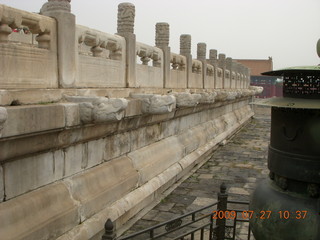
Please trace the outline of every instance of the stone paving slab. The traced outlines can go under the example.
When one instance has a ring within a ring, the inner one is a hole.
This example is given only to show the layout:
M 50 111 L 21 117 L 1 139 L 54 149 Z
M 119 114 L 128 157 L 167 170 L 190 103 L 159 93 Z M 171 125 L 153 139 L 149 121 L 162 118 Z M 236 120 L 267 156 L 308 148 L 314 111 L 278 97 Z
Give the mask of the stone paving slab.
M 267 169 L 267 151 L 270 135 L 270 108 L 256 108 L 256 114 L 253 119 L 232 138 L 224 146 L 220 146 L 206 163 L 187 179 L 183 182 L 155 207 L 133 225 L 125 234 L 126 235 L 162 222 L 167 221 L 182 214 L 195 210 L 214 202 L 217 201 L 217 194 L 220 188 L 222 182 L 226 183 L 229 196 L 229 200 L 245 201 L 249 201 L 250 195 L 258 182 L 266 178 L 269 172 Z M 241 226 L 237 229 L 236 239 L 247 239 L 248 223 L 240 223 Z M 143 240 L 147 239 L 146 235 L 139 238 L 134 238 Z M 199 240 L 199 234 L 194 238 Z M 169 237 L 161 239 L 173 239 Z

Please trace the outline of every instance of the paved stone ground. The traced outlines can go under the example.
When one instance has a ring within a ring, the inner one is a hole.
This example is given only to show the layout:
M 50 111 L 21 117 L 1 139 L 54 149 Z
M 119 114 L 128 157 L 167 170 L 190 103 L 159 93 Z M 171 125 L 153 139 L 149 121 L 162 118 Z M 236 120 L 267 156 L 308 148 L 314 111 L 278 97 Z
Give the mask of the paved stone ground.
M 269 172 L 267 169 L 267 151 L 270 135 L 270 108 L 255 107 L 256 114 L 253 119 L 232 138 L 228 141 L 226 145 L 220 147 L 215 151 L 210 160 L 206 163 L 187 179 L 183 182 L 154 208 L 138 221 L 127 231 L 125 235 L 135 232 L 171 219 L 180 215 L 200 208 L 216 201 L 221 182 L 226 182 L 228 195 L 230 200 L 249 201 L 249 196 L 257 183 L 261 180 L 266 178 Z M 236 240 L 247 239 L 248 231 L 248 223 L 241 223 L 237 227 Z M 141 236 L 137 239 L 146 240 L 147 236 Z M 162 238 L 166 240 L 171 238 Z

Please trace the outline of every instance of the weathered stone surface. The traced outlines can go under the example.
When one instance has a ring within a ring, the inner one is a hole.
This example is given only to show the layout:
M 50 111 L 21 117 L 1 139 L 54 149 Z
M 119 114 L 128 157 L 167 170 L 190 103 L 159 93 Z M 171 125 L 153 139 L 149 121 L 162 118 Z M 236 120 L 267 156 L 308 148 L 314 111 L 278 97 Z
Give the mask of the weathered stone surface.
M 71 103 L 62 103 L 64 104 L 60 104 L 65 108 L 66 126 L 67 127 L 69 127 L 78 125 L 81 123 L 80 118 L 80 113 L 79 104 Z
M 158 141 L 162 138 L 161 133 L 161 129 L 159 124 L 156 124 L 154 125 L 141 128 L 140 128 L 131 132 L 130 133 L 130 137 L 131 147 L 130 151 L 133 151 L 151 144 Z
M 1 165 L 0 168 L 0 204 L 4 199 L 4 182 L 3 179 L 4 181 L 3 173 L 3 169 Z
M 69 195 L 69 191 L 63 183 L 58 183 L 21 196 L 6 202 L 1 203 L 0 208 L 0 220 L 1 224 L 0 229 L 0 234 L 3 239 L 24 239 L 28 240 L 41 239 L 54 239 L 76 226 L 79 222 L 78 210 L 76 204 Z
M 139 172 L 140 176 L 139 184 L 140 186 L 167 169 L 167 168 L 181 159 L 184 155 L 184 148 L 175 137 L 171 137 L 161 141 L 129 153 L 128 156 L 132 161 L 135 169 Z M 166 149 L 165 151 L 162 149 Z
M 8 117 L 7 111 L 6 108 L 4 108 L 0 107 L 0 138 L 2 134 L 2 130 L 4 127 L 4 125 Z
M 33 157 L 12 161 L 4 164 L 5 193 L 7 200 L 32 190 L 53 182 L 62 178 L 64 164 L 63 160 L 63 155 L 61 151 L 57 151 L 38 155 Z
M 132 165 L 131 160 L 125 157 L 122 157 L 108 162 L 83 173 L 84 174 L 77 175 L 66 181 L 69 186 L 72 195 L 75 200 L 79 201 L 80 204 L 81 222 L 92 216 L 100 211 L 108 204 L 119 199 L 137 186 L 138 180 L 138 174 Z
M 53 105 L 22 106 L 8 107 L 7 106 L 8 118 L 2 133 L 2 137 L 5 137 L 37 132 L 54 129 L 65 127 L 65 110 L 63 106 L 59 105 Z
M 88 161 L 87 168 L 91 168 L 92 167 L 100 164 L 103 162 L 103 158 L 106 144 L 106 140 L 104 139 L 101 139 L 97 140 L 91 141 L 87 143 L 87 150 L 88 158 L 87 156 Z
M 86 150 L 85 145 L 87 144 L 77 144 L 77 145 L 69 147 L 65 149 L 64 150 L 64 177 L 67 177 L 82 171 L 87 165 L 87 154 L 83 152 Z
M 104 161 L 107 161 L 111 159 L 119 157 L 129 152 L 130 152 L 132 141 L 131 143 L 130 133 L 128 132 L 125 133 L 117 134 L 108 138 L 105 140 L 106 144 L 105 146 L 104 157 L 103 156 Z

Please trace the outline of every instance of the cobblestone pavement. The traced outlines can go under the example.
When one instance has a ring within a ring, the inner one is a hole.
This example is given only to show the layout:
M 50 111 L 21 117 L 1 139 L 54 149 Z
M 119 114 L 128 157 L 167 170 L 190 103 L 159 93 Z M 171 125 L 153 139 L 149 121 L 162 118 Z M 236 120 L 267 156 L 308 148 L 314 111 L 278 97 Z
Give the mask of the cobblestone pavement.
M 133 225 L 125 235 L 135 232 L 171 219 L 180 215 L 200 208 L 216 201 L 221 182 L 226 182 L 228 195 L 230 200 L 249 201 L 249 197 L 255 186 L 259 181 L 266 178 L 269 172 L 267 169 L 267 151 L 270 135 L 270 109 L 266 108 L 256 107 L 256 114 L 253 119 L 223 146 L 219 147 L 213 154 L 210 160 L 207 162 L 174 190 L 154 208 Z M 236 238 L 238 240 L 247 239 L 248 226 L 247 222 L 242 225 L 238 226 Z M 142 236 L 135 239 L 148 239 Z

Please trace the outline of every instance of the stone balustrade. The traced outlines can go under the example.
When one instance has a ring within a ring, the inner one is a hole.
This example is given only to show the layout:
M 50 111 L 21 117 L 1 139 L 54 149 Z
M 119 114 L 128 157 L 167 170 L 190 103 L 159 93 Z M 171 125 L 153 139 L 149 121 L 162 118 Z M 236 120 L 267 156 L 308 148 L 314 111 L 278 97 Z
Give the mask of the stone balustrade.
M 37 14 L 31 13 L 8 7 L 0 4 L 0 68 L 2 72 L 0 76 L 0 89 L 32 88 L 54 88 L 58 87 L 57 74 L 58 70 L 57 66 L 56 23 L 54 19 Z M 18 28 L 23 28 L 28 29 L 29 34 L 23 34 L 12 32 Z M 22 67 L 24 71 L 16 71 Z M 32 45 L 34 40 L 38 44 Z
M 138 42 L 136 44 L 136 52 L 137 56 L 142 64 L 137 63 L 136 68 L 136 83 L 137 81 L 136 87 L 140 87 L 163 88 L 164 86 L 163 71 L 164 73 L 163 66 L 163 54 L 162 50 L 156 47 L 154 47 Z
M 217 59 L 217 51 L 211 49 L 209 59 L 206 58 L 207 45 L 201 42 L 197 46 L 197 59 L 192 59 L 191 52 L 191 35 L 181 34 L 180 45 L 180 55 L 171 52 L 169 45 L 169 23 L 156 23 L 156 47 L 135 41 L 134 27 L 135 7 L 131 4 L 119 4 L 118 23 L 118 35 L 105 33 L 75 24 L 64 29 L 64 22 L 66 18 L 75 23 L 75 17 L 70 12 L 70 3 L 62 1 L 50 1 L 42 8 L 41 13 L 50 17 L 18 10 L 4 5 L 0 5 L 0 45 L 1 49 L 0 58 L 7 58 L 9 54 L 10 61 L 0 61 L 7 65 L 1 67 L 7 69 L 0 77 L 0 89 L 32 89 L 36 88 L 59 89 L 61 100 L 65 89 L 74 89 L 87 87 L 94 88 L 142 88 L 213 89 L 226 89 L 245 88 L 249 86 L 249 74 L 244 74 L 246 71 L 244 67 L 221 53 Z M 26 39 L 11 36 L 17 36 L 12 30 L 19 27 L 26 27 L 31 31 L 31 36 L 23 35 Z M 24 73 L 28 76 L 24 78 L 15 70 L 17 65 L 27 66 Z M 128 92 L 120 97 L 129 97 L 130 90 Z M 59 15 L 61 19 L 54 15 L 59 12 L 64 13 Z M 31 46 L 37 43 L 38 50 Z M 136 61 L 137 57 L 142 63 Z M 13 54 L 12 48 L 16 48 Z M 39 64 L 34 64 L 35 60 Z M 9 64 L 14 62 L 19 64 Z M 7 103 L 0 102 L 2 105 Z
M 120 36 L 105 33 L 82 26 L 78 25 L 76 29 L 78 42 L 78 77 L 75 82 L 75 85 L 79 87 L 90 87 L 94 88 L 111 87 L 126 87 L 125 73 L 126 69 L 125 50 L 126 46 L 125 39 Z
M 134 30 L 135 6 L 129 3 L 119 4 L 117 34 L 106 33 L 76 24 L 75 17 L 71 12 L 70 0 L 49 0 L 41 9 L 41 15 L 27 12 L 0 5 L 0 230 L 1 239 L 37 239 L 80 240 L 97 239 L 101 236 L 106 218 L 111 218 L 116 224 L 118 234 L 124 230 L 128 220 L 141 215 L 146 207 L 150 207 L 164 191 L 190 172 L 195 166 L 203 164 L 211 155 L 218 144 L 228 138 L 242 126 L 253 114 L 249 104 L 251 97 L 261 92 L 261 88 L 249 86 L 249 69 L 213 49 L 209 49 L 209 60 L 206 56 L 207 47 L 205 43 L 198 43 L 196 60 L 191 56 L 191 35 L 185 34 L 180 35 L 180 54 L 173 53 L 169 45 L 169 23 L 156 23 L 156 47 L 137 42 Z M 11 30 L 27 26 L 32 35 L 15 33 Z

